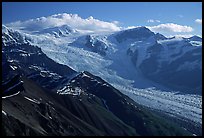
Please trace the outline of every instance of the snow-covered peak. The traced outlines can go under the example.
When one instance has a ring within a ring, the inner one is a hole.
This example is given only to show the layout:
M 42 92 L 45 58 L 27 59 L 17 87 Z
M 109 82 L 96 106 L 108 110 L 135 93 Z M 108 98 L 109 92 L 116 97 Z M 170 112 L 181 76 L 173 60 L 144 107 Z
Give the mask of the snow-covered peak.
M 199 36 L 194 36 L 189 38 L 185 38 L 181 37 L 177 36 L 179 37 L 173 37 L 162 40 L 158 40 L 158 43 L 165 45 L 172 46 L 180 47 L 185 46 L 202 46 L 202 38 L 198 37 Z
M 7 46 L 8 43 L 27 43 L 28 41 L 26 36 L 24 36 L 26 35 L 18 31 L 4 25 L 2 25 L 2 41 L 5 46 Z
M 197 36 L 193 36 L 187 39 L 187 41 L 190 41 L 188 42 L 192 44 L 190 45 L 197 46 L 202 46 L 202 38 Z
M 198 36 L 195 35 L 189 38 L 188 39 L 188 40 L 193 41 L 198 41 L 202 42 L 202 38 Z
M 68 25 L 63 25 L 61 26 L 53 27 L 40 30 L 41 31 L 35 32 L 38 34 L 45 34 L 54 35 L 55 37 L 68 36 L 72 34 L 77 34 L 78 32 L 77 30 L 72 28 Z
M 2 24 L 2 33 L 4 33 L 8 32 L 8 29 L 10 29 L 6 26 Z
M 17 31 L 3 24 L 2 25 L 2 34 L 8 34 L 13 32 L 17 32 Z

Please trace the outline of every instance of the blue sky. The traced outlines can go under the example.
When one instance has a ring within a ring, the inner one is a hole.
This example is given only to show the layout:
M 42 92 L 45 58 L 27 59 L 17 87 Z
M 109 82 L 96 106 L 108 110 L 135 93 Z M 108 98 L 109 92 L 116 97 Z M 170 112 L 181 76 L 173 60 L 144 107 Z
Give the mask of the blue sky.
M 4 24 L 20 20 L 21 21 L 44 16 L 44 17 L 60 13 L 65 13 L 78 14 L 82 18 L 89 18 L 87 17 L 92 16 L 96 19 L 108 22 L 117 21 L 119 22 L 118 26 L 126 27 L 131 26 L 154 26 L 156 31 L 162 27 L 160 24 L 165 24 L 170 23 L 167 25 L 163 25 L 163 28 L 167 27 L 164 33 L 166 35 L 172 35 L 179 34 L 183 35 L 194 34 L 201 36 L 202 32 L 202 21 L 199 23 L 202 18 L 202 2 L 58 2 L 60 3 L 54 2 L 2 2 L 2 20 Z M 173 24 L 184 26 L 184 29 L 179 32 L 171 31 L 168 32 L 168 28 Z M 188 27 L 193 28 L 190 31 Z M 185 33 L 185 25 L 187 30 Z M 195 21 L 197 18 L 197 22 Z

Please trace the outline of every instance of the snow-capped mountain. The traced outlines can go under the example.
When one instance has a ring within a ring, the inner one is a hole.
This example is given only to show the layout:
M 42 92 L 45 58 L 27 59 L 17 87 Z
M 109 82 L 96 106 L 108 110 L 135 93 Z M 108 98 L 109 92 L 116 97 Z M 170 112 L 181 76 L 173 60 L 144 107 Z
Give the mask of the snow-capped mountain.
M 25 37 L 19 32 L 10 28 L 9 28 L 4 25 L 2 25 L 2 43 L 6 46 L 12 43 L 12 44 L 19 43 L 25 43 L 27 42 Z
M 141 104 L 153 109 L 157 109 L 182 119 L 189 119 L 197 124 L 201 124 L 202 106 L 202 96 L 200 96 L 202 91 L 201 67 L 202 61 L 202 39 L 196 36 L 189 38 L 167 38 L 161 34 L 156 34 L 145 27 L 139 27 L 132 29 L 125 30 L 103 34 L 99 33 L 79 33 L 76 28 L 73 28 L 67 25 L 63 25 L 61 26 L 47 28 L 37 32 L 23 29 L 17 31 L 4 26 L 2 30 L 2 42 L 6 48 L 11 42 L 16 43 L 26 43 L 40 47 L 45 55 L 56 62 L 67 66 L 78 72 L 87 71 L 100 77 L 122 92 Z M 69 89 L 69 87 L 63 86 L 58 92 L 60 93 Z M 172 96 L 172 100 L 168 98 Z
M 197 36 L 193 36 L 189 38 L 186 38 L 191 41 L 197 41 L 202 42 L 202 38 L 201 38 Z
M 86 135 L 157 135 L 192 135 L 192 130 L 185 130 L 184 128 L 180 127 L 166 119 L 147 109 L 140 105 L 99 77 L 93 75 L 86 71 L 78 73 L 69 67 L 55 62 L 51 59 L 47 57 L 39 47 L 33 45 L 28 41 L 24 41 L 25 39 L 24 35 L 17 31 L 6 30 L 7 34 L 3 32 L 4 37 L 2 37 L 2 54 L 3 58 L 2 65 L 3 70 L 2 91 L 3 89 L 2 98 L 2 127 L 3 135 Z M 162 122 L 158 122 L 157 120 L 163 120 Z M 163 133 L 159 133 L 162 129 Z
M 64 37 L 68 36 L 72 34 L 75 34 L 80 33 L 76 30 L 71 28 L 71 27 L 67 25 L 63 25 L 59 27 L 46 28 L 41 30 L 37 32 L 34 33 L 38 34 L 42 34 L 53 35 L 56 37 Z
M 3 77 L 5 81 L 15 75 L 18 74 L 26 76 L 40 82 L 41 86 L 46 86 L 50 88 L 54 88 L 56 87 L 63 82 L 66 82 L 70 77 L 71 76 L 76 73 L 74 70 L 64 65 L 61 65 L 48 58 L 42 51 L 39 47 L 31 45 L 22 34 L 17 31 L 14 31 L 9 29 L 8 28 L 6 32 L 2 32 L 2 65 L 4 66 Z
M 87 36 L 83 36 L 69 45 L 71 46 L 80 47 L 86 50 L 98 53 L 103 56 L 110 56 L 106 59 L 116 60 L 112 59 L 113 55 L 124 50 L 130 56 L 131 60 L 135 66 L 136 70 L 141 71 L 144 76 L 169 88 L 173 90 L 176 90 L 187 93 L 194 93 L 201 94 L 201 58 L 202 54 L 201 51 L 202 39 L 196 36 L 192 37 L 188 39 L 184 38 L 173 38 L 169 39 L 160 34 L 155 34 L 148 29 L 144 27 L 137 28 L 123 31 L 107 36 L 93 36 L 89 35 Z M 118 55 L 117 59 L 122 56 L 124 59 L 126 55 Z M 90 49 L 86 49 L 87 46 Z M 121 63 L 122 61 L 116 61 Z M 192 81 L 196 83 L 191 83 Z M 181 84 L 179 83 L 184 82 Z M 119 46 L 122 45 L 122 47 Z
M 137 68 L 139 68 L 143 75 L 151 79 L 172 89 L 188 93 L 193 93 L 202 94 L 202 73 L 201 69 L 202 61 L 202 46 L 196 46 L 192 43 L 191 39 L 182 39 L 175 38 L 173 39 L 158 40 L 145 48 L 140 46 L 142 44 L 136 44 L 130 48 L 128 52 L 131 57 L 132 62 L 134 63 Z M 195 42 L 200 43 L 200 40 Z

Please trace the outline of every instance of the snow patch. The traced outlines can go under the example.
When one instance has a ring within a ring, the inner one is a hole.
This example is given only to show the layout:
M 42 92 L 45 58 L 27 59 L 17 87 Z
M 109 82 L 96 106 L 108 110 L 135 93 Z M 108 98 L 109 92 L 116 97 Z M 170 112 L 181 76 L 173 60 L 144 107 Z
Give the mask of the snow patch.
M 202 42 L 198 41 L 190 41 L 190 43 L 194 46 L 202 46 Z
M 74 80 L 70 81 L 73 83 L 76 81 Z
M 62 95 L 66 94 L 73 95 L 77 96 L 76 95 L 78 96 L 81 95 L 82 92 L 84 92 L 81 88 L 77 87 L 73 88 L 70 86 L 64 86 L 62 89 L 58 90 L 57 91 L 58 94 Z
M 38 101 L 39 100 L 29 98 L 25 96 L 24 97 L 24 98 L 34 103 L 39 104 L 41 103 Z
M 6 112 L 2 110 L 2 112 L 6 117 L 7 115 L 7 113 Z
M 84 73 L 83 73 L 81 77 L 84 78 L 82 77 L 86 77 L 90 78 L 90 76 L 89 76 Z
M 11 70 L 16 70 L 18 68 L 15 66 L 8 65 L 13 69 Z
M 15 96 L 19 94 L 20 92 L 19 90 L 17 93 L 7 96 L 2 97 L 2 99 L 3 99 Z

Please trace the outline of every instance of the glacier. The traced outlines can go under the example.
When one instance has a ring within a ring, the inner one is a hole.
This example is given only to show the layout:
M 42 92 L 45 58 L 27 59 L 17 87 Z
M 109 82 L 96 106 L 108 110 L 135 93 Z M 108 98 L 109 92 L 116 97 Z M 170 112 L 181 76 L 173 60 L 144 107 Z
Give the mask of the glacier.
M 104 56 L 84 46 L 84 34 L 76 33 L 71 34 L 60 37 L 55 37 L 55 35 L 49 35 L 46 29 L 46 34 L 42 33 L 36 34 L 32 32 L 26 32 L 26 33 L 21 30 L 19 30 L 23 37 L 27 39 L 33 45 L 39 46 L 47 56 L 52 59 L 58 63 L 66 65 L 75 70 L 79 72 L 87 71 L 102 78 L 118 89 L 122 92 L 140 104 L 153 109 L 159 110 L 168 114 L 173 115 L 177 117 L 187 118 L 198 124 L 202 124 L 202 95 L 184 94 L 174 91 L 148 79 L 144 77 L 140 70 L 135 67 L 127 53 L 128 48 L 132 50 L 139 48 L 139 53 L 138 60 L 136 66 L 138 67 L 145 58 L 149 56 L 147 52 L 147 48 L 155 44 L 156 40 L 151 37 L 143 41 L 139 41 L 127 40 L 120 43 L 116 40 L 113 33 L 103 35 L 91 34 L 93 41 L 100 40 L 107 48 L 106 55 Z M 167 45 L 178 42 L 179 44 L 182 40 L 181 38 L 177 39 L 161 40 L 156 42 Z M 166 59 L 170 57 L 166 51 L 162 55 L 166 55 Z M 202 45 L 198 41 L 195 46 Z M 196 43 L 192 41 L 191 43 Z M 190 48 L 186 50 L 187 52 Z

